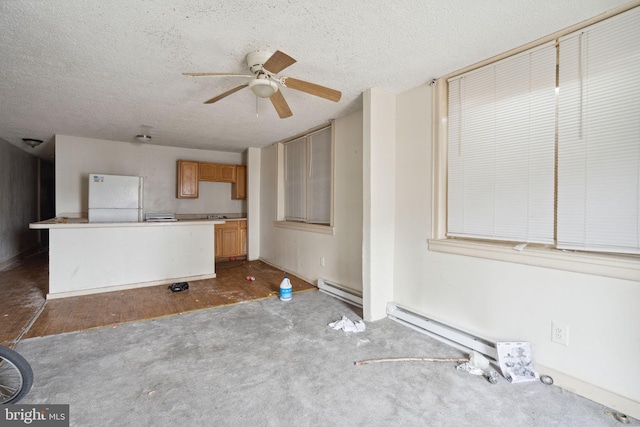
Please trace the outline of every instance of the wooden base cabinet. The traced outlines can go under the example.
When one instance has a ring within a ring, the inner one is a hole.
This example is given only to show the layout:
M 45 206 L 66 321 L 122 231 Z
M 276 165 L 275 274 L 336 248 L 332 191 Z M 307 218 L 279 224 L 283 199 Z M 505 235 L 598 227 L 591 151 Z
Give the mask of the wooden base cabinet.
M 245 256 L 248 254 L 247 245 L 247 221 L 245 220 L 243 221 L 239 221 L 239 245 L 240 251 L 243 256 Z
M 224 224 L 218 225 L 215 226 L 215 258 L 243 257 L 247 255 L 247 220 L 240 220 L 238 221 L 228 221 Z

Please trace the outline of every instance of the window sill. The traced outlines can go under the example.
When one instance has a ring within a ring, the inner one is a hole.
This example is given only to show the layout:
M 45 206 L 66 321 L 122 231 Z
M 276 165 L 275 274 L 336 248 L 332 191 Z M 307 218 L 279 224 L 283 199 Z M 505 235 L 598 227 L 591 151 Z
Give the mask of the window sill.
M 567 251 L 549 248 L 535 247 L 526 247 L 520 251 L 513 249 L 515 244 L 479 242 L 466 240 L 446 239 L 428 239 L 429 250 L 441 252 L 490 259 L 556 269 L 636 281 L 640 281 L 640 258 L 633 256 L 588 253 Z
M 274 221 L 274 225 L 275 227 L 291 229 L 302 231 L 312 232 L 331 235 L 334 235 L 334 227 L 326 225 L 304 223 L 300 222 L 286 221 Z

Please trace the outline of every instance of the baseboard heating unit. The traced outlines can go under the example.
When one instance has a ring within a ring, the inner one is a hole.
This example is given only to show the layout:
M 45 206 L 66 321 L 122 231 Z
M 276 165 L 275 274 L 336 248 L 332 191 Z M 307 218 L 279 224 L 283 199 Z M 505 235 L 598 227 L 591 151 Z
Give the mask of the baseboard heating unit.
M 496 344 L 484 339 L 478 337 L 415 313 L 399 306 L 394 303 L 387 303 L 387 313 L 389 318 L 414 329 L 442 342 L 464 351 L 474 350 L 484 355 L 493 360 L 497 360 Z
M 329 295 L 356 306 L 362 308 L 363 304 L 362 294 L 350 289 L 347 289 L 336 284 L 325 280 L 326 279 L 318 279 L 318 289 L 323 292 Z

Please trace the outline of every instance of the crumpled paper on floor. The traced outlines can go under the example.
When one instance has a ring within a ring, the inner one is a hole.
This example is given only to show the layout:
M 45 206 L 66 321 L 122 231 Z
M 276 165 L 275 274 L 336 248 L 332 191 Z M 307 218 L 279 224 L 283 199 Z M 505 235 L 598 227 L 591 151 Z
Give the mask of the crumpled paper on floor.
M 355 323 L 343 315 L 341 319 L 331 323 L 327 325 L 333 329 L 337 330 L 341 329 L 346 332 L 363 332 L 365 329 L 365 323 L 361 320 Z

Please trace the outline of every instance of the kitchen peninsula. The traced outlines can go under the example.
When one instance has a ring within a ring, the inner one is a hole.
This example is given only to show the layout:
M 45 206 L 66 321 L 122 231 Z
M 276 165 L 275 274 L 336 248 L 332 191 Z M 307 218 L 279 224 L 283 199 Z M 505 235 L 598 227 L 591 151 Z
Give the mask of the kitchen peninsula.
M 89 223 L 85 217 L 84 218 L 54 219 L 29 224 L 31 229 L 49 229 L 49 288 L 47 299 L 81 295 L 211 278 L 215 278 L 215 226 L 225 224 L 222 219 L 198 219 L 169 222 L 141 222 Z

